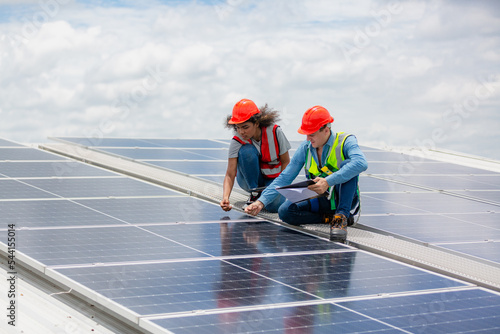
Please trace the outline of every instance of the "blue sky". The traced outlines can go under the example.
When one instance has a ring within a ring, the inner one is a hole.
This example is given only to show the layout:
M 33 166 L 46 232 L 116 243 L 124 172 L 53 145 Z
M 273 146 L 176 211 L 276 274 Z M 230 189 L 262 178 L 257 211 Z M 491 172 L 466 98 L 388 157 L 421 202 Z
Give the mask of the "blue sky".
M 280 125 L 291 140 L 303 139 L 296 131 L 305 110 L 314 105 L 324 105 L 335 117 L 334 130 L 355 133 L 361 144 L 382 147 L 404 146 L 447 149 L 499 159 L 500 93 L 500 3 L 496 1 L 308 1 L 304 0 L 148 1 L 0 0 L 0 137 L 22 142 L 46 142 L 48 136 L 162 137 L 173 138 L 228 138 L 232 135 L 221 126 L 225 117 L 240 98 L 251 98 L 259 105 L 267 104 L 281 111 L 282 119 Z

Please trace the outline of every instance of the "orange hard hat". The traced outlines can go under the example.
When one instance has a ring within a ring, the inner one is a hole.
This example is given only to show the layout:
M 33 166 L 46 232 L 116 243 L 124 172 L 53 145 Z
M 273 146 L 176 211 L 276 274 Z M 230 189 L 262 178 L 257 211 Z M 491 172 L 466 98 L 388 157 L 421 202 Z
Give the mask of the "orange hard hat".
M 237 102 L 233 108 L 232 115 L 231 119 L 227 122 L 230 124 L 239 124 L 247 121 L 254 115 L 260 113 L 260 111 L 254 102 L 248 99 L 243 99 Z
M 314 106 L 309 109 L 304 113 L 301 126 L 298 130 L 299 133 L 305 135 L 309 135 L 319 130 L 323 126 L 334 121 L 333 117 L 330 114 L 327 109 L 321 106 Z

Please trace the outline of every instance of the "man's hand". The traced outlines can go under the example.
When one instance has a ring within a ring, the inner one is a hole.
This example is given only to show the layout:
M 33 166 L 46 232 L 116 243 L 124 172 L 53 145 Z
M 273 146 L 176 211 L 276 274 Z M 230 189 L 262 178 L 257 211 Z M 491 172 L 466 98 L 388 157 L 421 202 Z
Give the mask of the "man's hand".
M 325 178 L 316 177 L 313 181 L 316 183 L 307 187 L 309 189 L 321 195 L 323 194 L 328 190 L 329 186 Z
M 245 208 L 245 213 L 255 216 L 256 215 L 264 208 L 264 204 L 263 203 L 259 201 L 255 201 L 255 202 L 249 205 Z
M 232 205 L 230 203 L 229 199 L 223 199 L 220 203 L 221 208 L 225 211 L 230 211 L 232 209 Z

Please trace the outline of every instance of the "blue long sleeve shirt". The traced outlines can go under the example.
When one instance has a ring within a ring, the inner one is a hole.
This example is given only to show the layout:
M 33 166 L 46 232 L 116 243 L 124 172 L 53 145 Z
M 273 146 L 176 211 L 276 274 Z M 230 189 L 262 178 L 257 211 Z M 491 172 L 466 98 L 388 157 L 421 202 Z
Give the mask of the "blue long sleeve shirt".
M 368 166 L 365 156 L 359 147 L 355 136 L 351 135 L 346 138 L 343 149 L 344 156 L 347 162 L 341 169 L 325 178 L 330 186 L 344 183 L 366 170 Z M 290 162 L 282 172 L 263 192 L 259 199 L 265 206 L 273 201 L 279 193 L 275 189 L 292 183 L 300 172 L 304 171 L 304 166 L 306 162 L 306 156 L 309 145 L 309 141 L 305 140 L 299 147 L 293 156 Z M 321 161 L 323 162 L 327 161 L 327 155 L 337 134 L 332 133 L 323 147 Z M 310 149 L 315 161 L 318 162 L 317 149 Z

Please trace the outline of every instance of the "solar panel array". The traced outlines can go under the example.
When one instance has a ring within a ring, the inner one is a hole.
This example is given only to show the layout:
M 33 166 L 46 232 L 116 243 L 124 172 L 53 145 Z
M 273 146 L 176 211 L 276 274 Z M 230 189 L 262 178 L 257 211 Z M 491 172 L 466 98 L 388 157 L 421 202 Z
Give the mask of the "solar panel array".
M 500 263 L 500 173 L 412 156 L 370 148 L 362 147 L 369 163 L 369 169 L 360 177 L 360 187 L 363 198 L 363 217 L 362 224 L 395 234 Z M 227 165 L 227 140 L 122 139 L 116 138 L 88 139 L 84 138 L 60 138 L 60 140 L 71 142 L 157 166 L 174 170 L 194 176 L 222 183 Z M 300 143 L 293 141 L 291 155 Z
M 500 295 L 496 292 L 323 239 L 291 230 L 272 222 L 247 216 L 238 211 L 224 212 L 215 204 L 171 190 L 49 153 L 2 140 L 0 144 L 0 208 L 3 231 L 10 224 L 16 224 L 19 256 L 29 263 L 37 263 L 39 270 L 138 324 L 146 331 L 157 333 L 231 333 L 254 332 L 346 333 L 471 332 L 497 332 L 500 328 Z M 428 186 L 399 180 L 406 174 L 394 173 L 397 154 L 364 148 L 371 168 L 361 178 L 363 214 L 361 223 L 409 237 L 443 246 L 497 244 L 499 227 L 492 217 L 498 216 L 498 205 L 490 197 L 484 201 L 466 194 L 449 194 L 457 188 L 437 191 Z M 62 138 L 105 152 L 221 183 L 225 171 L 228 141 L 216 140 L 128 139 L 108 138 L 100 139 Z M 467 170 L 467 177 L 458 166 L 438 171 L 440 163 L 422 160 L 417 176 L 443 173 L 477 186 L 476 191 L 484 190 L 481 184 L 492 184 L 498 174 Z M 462 235 L 458 227 L 466 223 L 482 227 Z M 480 242 L 484 236 L 491 242 Z M 0 239 L 5 243 L 5 231 Z

